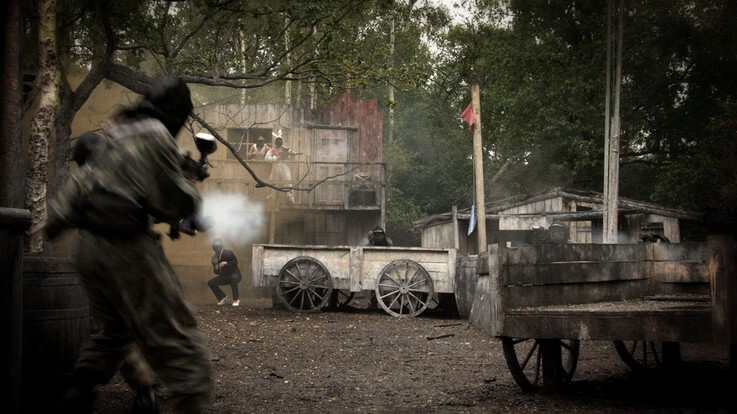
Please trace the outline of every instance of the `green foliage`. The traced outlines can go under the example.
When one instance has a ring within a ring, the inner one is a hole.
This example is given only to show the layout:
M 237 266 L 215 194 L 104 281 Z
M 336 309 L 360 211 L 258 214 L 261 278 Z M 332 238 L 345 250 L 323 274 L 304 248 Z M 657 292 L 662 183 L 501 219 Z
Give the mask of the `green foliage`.
M 410 223 L 421 216 L 449 210 L 452 205 L 469 206 L 472 201 L 472 135 L 457 117 L 470 101 L 468 84 L 480 83 L 487 198 L 494 198 L 558 185 L 597 190 L 602 188 L 605 72 L 606 1 L 475 0 L 476 19 L 452 26 L 447 10 L 429 6 L 425 2 L 321 0 L 311 2 L 238 0 L 181 2 L 128 0 L 91 2 L 80 0 L 60 0 L 60 39 L 64 64 L 85 69 L 98 58 L 143 74 L 173 73 L 191 77 L 196 95 L 210 101 L 233 98 L 238 92 L 232 87 L 253 89 L 249 96 L 265 103 L 283 99 L 283 80 L 317 84 L 318 97 L 326 104 L 347 90 L 382 99 L 386 109 L 384 131 L 389 131 L 389 109 L 394 109 L 393 140 L 384 144 L 384 160 L 387 164 L 388 225 L 391 238 L 403 243 L 419 240 Z M 737 110 L 737 2 L 725 0 L 626 1 L 622 97 L 621 195 L 704 212 L 711 229 L 737 229 L 737 154 L 735 129 Z M 28 29 L 24 39 L 31 47 L 23 66 L 33 72 L 33 0 L 24 9 Z M 515 163 L 492 186 L 488 180 L 510 159 Z M 395 85 L 394 100 L 388 101 L 387 84 Z M 395 39 L 393 55 L 389 38 L 393 22 Z
M 452 204 L 471 204 L 471 134 L 460 130 L 457 117 L 469 102 L 468 84 L 480 83 L 484 146 L 489 156 L 485 163 L 487 181 L 509 159 L 518 160 L 495 185 L 487 185 L 487 198 L 517 194 L 557 185 L 596 190 L 602 189 L 607 2 L 602 0 L 586 2 L 515 0 L 478 0 L 478 21 L 452 27 L 433 38 L 440 45 L 439 61 L 430 63 L 432 76 L 418 79 L 417 88 L 399 92 L 396 99 L 397 141 L 391 146 L 396 153 L 386 153 L 391 187 L 426 214 L 449 210 Z M 737 97 L 737 5 L 725 0 L 680 0 L 672 2 L 626 2 L 622 97 L 621 195 L 704 212 L 709 230 L 737 231 L 737 146 L 736 141 Z M 412 167 L 396 167 L 395 162 L 410 163 Z

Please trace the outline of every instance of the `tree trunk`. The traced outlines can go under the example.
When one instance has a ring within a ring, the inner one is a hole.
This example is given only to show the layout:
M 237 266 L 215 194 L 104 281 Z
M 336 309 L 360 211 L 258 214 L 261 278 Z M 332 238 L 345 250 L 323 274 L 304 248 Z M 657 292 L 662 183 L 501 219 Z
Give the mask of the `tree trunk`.
M 245 35 L 242 29 L 239 29 L 238 34 L 239 32 L 239 49 L 240 55 L 241 71 L 245 73 L 247 71 L 246 50 L 246 44 Z M 246 90 L 244 87 L 240 92 L 240 104 L 243 106 L 246 102 Z
M 394 110 L 395 104 L 395 92 L 393 84 L 390 83 L 388 89 L 388 96 L 387 101 L 389 108 L 389 115 L 387 137 L 387 141 L 392 141 L 393 137 L 395 118 Z M 395 33 L 395 20 L 393 17 L 390 24 L 389 41 L 389 64 L 390 70 L 394 68 Z
M 288 51 L 291 49 L 291 43 L 289 25 L 290 24 L 289 17 L 285 17 L 285 28 L 284 35 L 285 49 L 287 52 L 285 58 L 285 63 L 287 68 L 291 70 L 292 61 L 292 57 L 291 52 Z M 292 85 L 290 80 L 285 80 L 285 104 L 290 106 L 292 95 Z
M 57 62 L 56 27 L 56 0 L 41 0 L 40 5 L 39 28 L 39 58 L 38 85 L 40 92 L 38 113 L 32 119 L 31 128 L 29 154 L 30 163 L 28 173 L 25 200 L 26 208 L 31 211 L 33 227 L 46 219 L 46 194 L 48 179 L 47 173 L 49 141 L 52 136 L 59 106 L 59 95 L 60 71 Z M 37 253 L 42 251 L 44 247 L 42 232 L 27 235 L 25 250 L 30 253 Z
M 90 70 L 73 92 L 67 78 L 61 75 L 62 70 L 60 68 L 60 81 L 58 86 L 59 104 L 55 128 L 55 141 L 52 168 L 50 169 L 49 190 L 48 194 L 53 196 L 67 179 L 69 175 L 69 163 L 71 151 L 70 141 L 72 130 L 72 123 L 76 114 L 92 93 L 105 77 L 112 54 L 112 49 L 106 38 L 102 36 L 97 36 L 93 45 L 95 58 L 91 64 Z M 70 60 L 68 54 L 71 46 L 68 32 L 62 31 L 57 31 L 57 35 L 59 68 L 67 67 Z M 102 16 L 104 4 L 97 1 L 95 9 L 95 31 L 99 33 L 105 32 Z

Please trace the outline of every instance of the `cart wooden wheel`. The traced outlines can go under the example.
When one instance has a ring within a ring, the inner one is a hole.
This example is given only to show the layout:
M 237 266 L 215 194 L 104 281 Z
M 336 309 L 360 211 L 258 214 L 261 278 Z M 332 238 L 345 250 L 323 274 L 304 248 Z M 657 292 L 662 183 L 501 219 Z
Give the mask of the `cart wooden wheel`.
M 514 379 L 521 388 L 526 391 L 539 391 L 542 387 L 542 354 L 540 348 L 540 341 L 536 339 L 501 337 L 506 362 Z M 567 384 L 571 381 L 577 365 L 580 344 L 580 340 L 558 340 L 561 348 L 561 362 L 562 382 Z
M 433 299 L 433 281 L 425 268 L 415 261 L 402 259 L 393 261 L 386 265 L 379 274 L 375 292 L 378 304 L 389 314 L 397 317 L 416 316 L 422 313 L 428 306 Z
M 621 359 L 628 367 L 634 371 L 641 372 L 646 370 L 659 368 L 665 365 L 670 365 L 680 361 L 680 344 L 676 342 L 633 341 L 613 341 L 614 347 Z
M 292 311 L 306 313 L 318 311 L 330 301 L 332 289 L 332 280 L 326 267 L 317 259 L 307 256 L 299 256 L 287 262 L 280 271 L 277 286 L 277 294 L 286 307 Z
M 351 302 L 354 297 L 355 293 L 345 289 L 334 289 L 332 293 L 329 305 L 329 308 L 336 310 L 343 309 Z

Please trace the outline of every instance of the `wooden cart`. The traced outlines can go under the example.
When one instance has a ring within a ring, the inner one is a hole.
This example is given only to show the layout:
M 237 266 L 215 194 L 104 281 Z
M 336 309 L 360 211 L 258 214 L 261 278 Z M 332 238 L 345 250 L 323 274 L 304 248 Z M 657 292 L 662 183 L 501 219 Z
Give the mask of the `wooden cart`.
M 339 307 L 347 305 L 356 293 L 362 291 L 375 291 L 378 305 L 392 316 L 418 316 L 430 305 L 434 294 L 454 293 L 454 283 L 457 251 L 453 249 L 436 249 L 401 247 L 308 246 L 294 245 L 255 244 L 253 248 L 252 274 L 254 286 L 275 288 L 279 300 L 289 309 L 296 312 L 315 312 L 328 305 L 332 297 Z
M 737 287 L 734 243 L 730 237 L 709 237 L 708 243 L 678 244 L 659 243 L 655 244 L 600 245 L 592 244 L 562 245 L 527 245 L 514 248 L 489 246 L 489 274 L 479 277 L 470 323 L 501 339 L 507 364 L 515 380 L 523 389 L 553 391 L 573 377 L 578 357 L 580 340 L 596 339 L 614 341 L 615 350 L 626 364 L 637 371 L 680 361 L 680 342 L 729 344 L 734 355 L 737 330 Z

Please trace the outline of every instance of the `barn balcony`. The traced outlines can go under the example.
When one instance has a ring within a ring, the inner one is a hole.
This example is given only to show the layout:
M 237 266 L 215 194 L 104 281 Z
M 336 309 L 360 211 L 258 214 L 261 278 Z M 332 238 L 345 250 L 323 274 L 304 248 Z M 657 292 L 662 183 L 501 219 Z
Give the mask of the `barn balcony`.
M 219 190 L 244 191 L 252 201 L 262 202 L 268 211 L 292 209 L 364 211 L 369 210 L 383 211 L 385 200 L 384 190 L 385 186 L 385 163 L 319 161 L 315 162 L 294 160 L 279 162 L 289 167 L 292 179 L 288 181 L 279 179 L 271 171 L 277 166 L 276 162 L 260 160 L 248 160 L 249 165 L 258 177 L 271 184 L 281 187 L 294 186 L 293 203 L 287 193 L 267 188 L 256 188 L 254 180 L 232 179 L 216 179 Z M 304 191 L 313 187 L 312 191 Z

